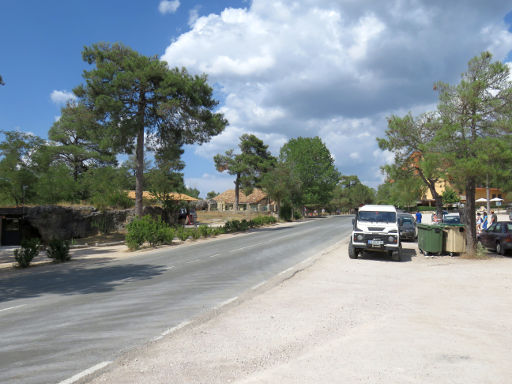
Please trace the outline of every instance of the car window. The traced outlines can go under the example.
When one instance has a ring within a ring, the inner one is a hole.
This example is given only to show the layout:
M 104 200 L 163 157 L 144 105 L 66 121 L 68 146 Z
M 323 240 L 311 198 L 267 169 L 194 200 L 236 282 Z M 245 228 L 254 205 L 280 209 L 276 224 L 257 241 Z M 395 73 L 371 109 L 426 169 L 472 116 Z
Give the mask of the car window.
M 368 211 L 361 211 L 358 215 L 358 220 L 362 221 L 373 222 L 384 222 L 389 223 L 396 222 L 396 213 L 394 212 L 390 212 Z
M 507 227 L 507 232 L 512 232 L 512 223 L 507 223 L 506 229 Z
M 496 223 L 498 224 L 495 224 L 493 231 L 493 232 L 500 233 L 502 231 L 502 227 L 501 223 Z
M 400 217 L 403 223 L 413 223 L 413 221 L 412 217 L 405 216 L 401 216 L 403 217 Z
M 496 225 L 497 224 L 492 224 L 487 230 L 487 232 L 493 232 Z

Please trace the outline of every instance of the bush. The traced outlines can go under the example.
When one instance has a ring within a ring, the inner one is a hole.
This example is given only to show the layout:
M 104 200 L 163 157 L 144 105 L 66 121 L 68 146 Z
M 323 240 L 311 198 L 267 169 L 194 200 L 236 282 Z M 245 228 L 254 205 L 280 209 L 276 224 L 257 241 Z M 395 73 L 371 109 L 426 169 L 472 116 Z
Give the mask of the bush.
M 164 244 L 171 245 L 174 238 L 175 234 L 174 230 L 170 227 L 168 226 L 164 226 L 159 229 L 159 240 L 161 244 Z
M 292 215 L 292 206 L 288 204 L 284 204 L 280 207 L 279 212 L 279 217 L 284 220 L 287 221 L 291 221 Z
M 46 252 L 48 257 L 54 259 L 54 261 L 61 262 L 69 261 L 71 258 L 70 254 L 69 256 L 70 242 L 66 240 L 51 239 L 46 248 Z
M 202 237 L 207 238 L 211 233 L 207 225 L 200 225 L 198 229 Z
M 301 213 L 297 210 L 294 210 L 293 215 L 294 220 L 298 220 L 302 218 L 302 217 Z
M 181 241 L 186 241 L 190 235 L 189 231 L 182 227 L 180 227 L 177 232 L 176 235 Z
M 200 238 L 202 234 L 201 233 L 198 229 L 189 229 L 190 237 L 191 235 L 192 239 L 196 240 Z
M 131 249 L 139 249 L 146 241 L 153 247 L 159 244 L 171 244 L 174 237 L 174 231 L 166 223 L 161 220 L 155 219 L 148 215 L 138 218 L 136 218 L 127 225 L 127 232 L 126 239 L 127 246 Z
M 22 241 L 21 248 L 14 250 L 14 256 L 17 263 L 19 267 L 23 268 L 27 268 L 30 264 L 34 257 L 36 257 L 39 253 L 39 247 L 40 243 L 38 238 L 31 239 Z

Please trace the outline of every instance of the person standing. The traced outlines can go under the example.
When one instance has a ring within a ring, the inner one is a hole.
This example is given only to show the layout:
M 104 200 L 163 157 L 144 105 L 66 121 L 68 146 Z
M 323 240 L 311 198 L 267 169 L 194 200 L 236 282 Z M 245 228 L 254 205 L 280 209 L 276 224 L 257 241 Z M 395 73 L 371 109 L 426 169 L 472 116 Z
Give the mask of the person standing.
M 487 213 L 484 211 L 483 213 L 482 224 L 481 226 L 482 230 L 486 230 L 488 226 L 488 220 Z
M 416 216 L 416 223 L 421 223 L 422 217 L 422 215 L 420 211 L 418 209 L 415 216 Z
M 480 233 L 482 229 L 482 218 L 479 212 L 477 212 L 476 223 L 477 234 L 478 233 Z
M 497 214 L 493 211 L 495 210 L 491 210 L 491 214 L 490 225 L 494 224 L 495 223 L 498 221 L 497 218 Z

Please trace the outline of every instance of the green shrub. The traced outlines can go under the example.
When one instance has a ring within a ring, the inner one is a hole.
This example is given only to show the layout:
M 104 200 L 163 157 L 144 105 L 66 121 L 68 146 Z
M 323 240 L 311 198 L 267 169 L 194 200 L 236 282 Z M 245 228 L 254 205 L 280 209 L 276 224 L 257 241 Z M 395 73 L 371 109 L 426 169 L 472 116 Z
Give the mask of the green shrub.
M 196 240 L 200 238 L 202 234 L 199 229 L 195 228 L 196 229 L 189 229 L 190 235 L 192 238 L 192 239 Z
M 200 225 L 198 229 L 202 237 L 207 238 L 210 234 L 211 233 L 207 225 Z
M 71 258 L 70 254 L 69 256 L 70 242 L 66 240 L 51 239 L 46 248 L 46 252 L 48 257 L 54 259 L 54 261 L 61 262 L 69 261 Z
M 190 235 L 189 231 L 182 227 L 180 227 L 177 231 L 176 235 L 180 241 L 186 241 Z
M 161 220 L 152 218 L 149 214 L 140 218 L 136 218 L 127 225 L 127 234 L 125 239 L 127 244 L 130 249 L 139 249 L 146 241 L 153 247 L 159 244 L 171 244 L 174 237 L 174 231 L 166 223 Z
M 302 218 L 302 216 L 300 212 L 296 210 L 294 210 L 293 215 L 294 220 L 298 220 Z
M 292 206 L 288 204 L 283 204 L 280 208 L 279 213 L 279 217 L 282 219 L 286 221 L 291 221 L 292 215 Z
M 171 245 L 174 238 L 175 234 L 174 230 L 171 227 L 167 226 L 162 226 L 159 230 L 159 241 L 162 245 L 163 244 Z
M 36 257 L 39 253 L 39 247 L 40 243 L 38 238 L 31 239 L 22 241 L 21 248 L 14 250 L 14 256 L 17 263 L 19 267 L 23 268 L 27 268 L 30 264 L 34 257 Z

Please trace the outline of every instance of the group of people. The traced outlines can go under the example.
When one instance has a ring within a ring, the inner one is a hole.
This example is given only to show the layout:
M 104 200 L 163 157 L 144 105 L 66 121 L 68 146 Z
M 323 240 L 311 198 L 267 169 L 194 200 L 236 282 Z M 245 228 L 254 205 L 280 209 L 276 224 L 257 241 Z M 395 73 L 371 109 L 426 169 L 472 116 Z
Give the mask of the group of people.
M 479 233 L 483 230 L 485 230 L 493 224 L 497 222 L 497 217 L 496 213 L 492 210 L 491 211 L 491 216 L 489 220 L 487 213 L 485 211 L 481 214 L 478 212 L 476 217 L 477 231 Z

